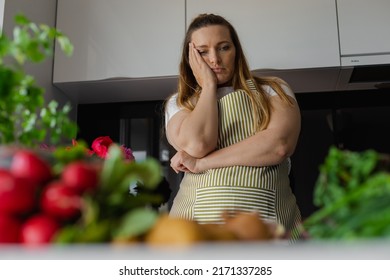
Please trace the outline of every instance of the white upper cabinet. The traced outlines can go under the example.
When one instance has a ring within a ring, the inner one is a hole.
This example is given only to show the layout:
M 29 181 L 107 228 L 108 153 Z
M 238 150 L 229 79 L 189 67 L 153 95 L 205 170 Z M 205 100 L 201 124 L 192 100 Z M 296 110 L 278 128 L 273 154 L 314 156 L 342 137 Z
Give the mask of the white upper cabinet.
M 346 76 L 340 71 L 351 69 L 355 65 L 390 64 L 390 0 L 205 0 L 57 0 L 57 28 L 69 37 L 74 46 L 74 53 L 72 57 L 67 57 L 57 48 L 55 52 L 53 82 L 77 103 L 137 101 L 163 99 L 177 89 L 178 68 L 185 31 L 192 19 L 200 13 L 213 13 L 221 15 L 231 22 L 238 33 L 250 67 L 253 72 L 263 74 L 278 75 L 286 80 L 299 92 L 331 91 L 336 88 L 345 89 L 340 81 L 348 81 L 351 72 Z M 0 8 L 4 1 L 0 1 Z
M 4 10 L 5 0 L 0 0 L 0 33 L 2 33 L 3 26 L 4 16 Z
M 292 1 L 280 0 L 243 0 L 239 1 L 233 0 L 187 0 L 187 25 L 197 15 L 201 13 L 215 13 L 223 16 L 233 24 L 240 38 L 250 66 L 252 70 L 265 69 L 292 69 L 326 67 L 340 66 L 340 58 L 337 25 L 336 5 L 334 0 L 296 0 Z
M 185 0 L 168 0 L 162 1 L 144 0 L 58 0 L 57 19 L 57 28 L 67 35 L 75 47 L 73 57 L 67 57 L 60 51 L 56 51 L 55 56 L 53 83 L 81 81 L 90 81 L 114 78 L 132 78 L 157 77 L 177 75 L 181 44 L 185 31 Z
M 379 64 L 390 63 L 390 0 L 337 0 L 337 6 L 339 27 L 340 39 L 340 45 L 342 60 L 342 65 L 356 65 Z

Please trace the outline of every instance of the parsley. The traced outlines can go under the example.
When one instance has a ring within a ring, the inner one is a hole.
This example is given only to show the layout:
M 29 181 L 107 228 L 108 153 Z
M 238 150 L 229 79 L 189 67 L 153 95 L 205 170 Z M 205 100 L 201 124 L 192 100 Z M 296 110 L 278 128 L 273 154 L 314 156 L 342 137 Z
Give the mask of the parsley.
M 78 126 L 67 117 L 71 109 L 68 104 L 59 109 L 58 103 L 54 100 L 45 105 L 44 89 L 37 85 L 34 77 L 25 73 L 23 67 L 26 62 L 38 63 L 42 62 L 53 53 L 55 39 L 66 55 L 71 55 L 73 51 L 73 46 L 65 35 L 56 29 L 43 24 L 37 25 L 23 15 L 19 14 L 15 18 L 16 25 L 13 31 L 13 39 L 8 38 L 5 34 L 1 34 L 0 41 L 0 144 L 18 144 L 31 147 L 37 146 L 47 139 L 53 144 L 59 143 L 62 138 L 75 138 Z

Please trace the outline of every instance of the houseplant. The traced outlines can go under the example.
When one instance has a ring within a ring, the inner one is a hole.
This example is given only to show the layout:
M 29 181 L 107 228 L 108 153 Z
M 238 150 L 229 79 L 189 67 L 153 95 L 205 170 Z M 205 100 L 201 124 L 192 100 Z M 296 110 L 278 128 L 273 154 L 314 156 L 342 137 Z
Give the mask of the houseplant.
M 58 30 L 43 24 L 37 25 L 23 15 L 16 15 L 15 19 L 16 25 L 13 31 L 13 39 L 8 38 L 5 34 L 1 34 L 0 41 L 0 144 L 20 144 L 26 146 L 33 147 L 38 145 L 47 139 L 51 144 L 58 144 L 62 138 L 75 138 L 77 130 L 76 124 L 67 117 L 71 107 L 67 104 L 60 109 L 57 102 L 53 100 L 45 104 L 44 95 L 44 89 L 38 86 L 33 76 L 26 74 L 23 68 L 26 62 L 39 63 L 52 55 L 54 40 L 56 40 L 61 48 L 67 55 L 72 55 L 73 47 L 68 38 Z

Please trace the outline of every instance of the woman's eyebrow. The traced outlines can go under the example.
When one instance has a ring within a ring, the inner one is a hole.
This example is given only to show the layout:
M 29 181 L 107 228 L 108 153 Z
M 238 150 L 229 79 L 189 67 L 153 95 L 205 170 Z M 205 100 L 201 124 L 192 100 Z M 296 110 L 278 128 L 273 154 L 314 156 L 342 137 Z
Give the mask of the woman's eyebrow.
M 195 45 L 195 48 L 207 48 L 210 46 L 206 45 Z M 219 45 L 227 43 L 232 44 L 232 42 L 230 41 L 220 41 L 222 42 L 218 42 L 217 45 Z
M 195 48 L 208 48 L 208 46 L 206 45 L 195 45 Z

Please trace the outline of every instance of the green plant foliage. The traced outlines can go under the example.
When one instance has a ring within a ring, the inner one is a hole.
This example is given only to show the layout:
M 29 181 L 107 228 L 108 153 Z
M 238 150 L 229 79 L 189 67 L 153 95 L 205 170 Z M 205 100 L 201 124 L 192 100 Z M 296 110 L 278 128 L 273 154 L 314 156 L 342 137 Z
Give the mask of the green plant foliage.
M 314 201 L 319 210 L 312 214 L 309 218 L 304 221 L 304 227 L 311 238 L 328 239 L 340 239 L 345 240 L 365 238 L 390 237 L 390 173 L 385 168 L 379 168 L 382 160 L 388 160 L 375 151 L 371 150 L 360 152 L 355 152 L 343 150 L 332 147 L 325 161 L 320 168 L 320 174 L 315 187 L 314 197 Z
M 22 14 L 15 17 L 16 26 L 14 27 L 12 39 L 8 38 L 5 34 L 1 34 L 0 41 L 0 144 L 5 144 L 16 143 L 27 146 L 33 147 L 38 145 L 48 138 L 51 144 L 58 144 L 62 138 L 75 138 L 77 131 L 77 125 L 69 119 L 68 115 L 71 109 L 69 105 L 59 108 L 58 103 L 54 101 L 45 104 L 44 93 L 44 89 L 37 85 L 34 77 L 25 73 L 23 67 L 26 62 L 40 63 L 53 54 L 54 42 L 57 41 L 65 54 L 71 55 L 73 51 L 73 47 L 69 40 L 66 36 L 56 29 L 43 24 L 38 25 L 32 22 Z
M 75 223 L 70 224 L 61 229 L 56 238 L 57 243 L 92 243 L 110 242 L 120 238 L 126 238 L 137 237 L 147 232 L 154 224 L 158 216 L 158 211 L 152 207 L 154 204 L 162 202 L 162 198 L 158 193 L 148 192 L 157 188 L 162 179 L 162 173 L 161 166 L 157 160 L 153 158 L 149 158 L 141 162 L 131 161 L 131 162 L 124 160 L 123 152 L 118 145 L 112 144 L 109 149 L 107 158 L 103 162 L 100 180 L 100 187 L 98 191 L 84 195 L 84 205 L 81 218 Z M 79 154 L 80 145 L 67 150 L 69 155 L 74 153 L 73 157 Z M 130 184 L 138 184 L 137 194 L 130 193 L 129 188 Z M 55 153 L 57 159 L 68 160 L 62 156 L 62 149 L 59 153 Z

